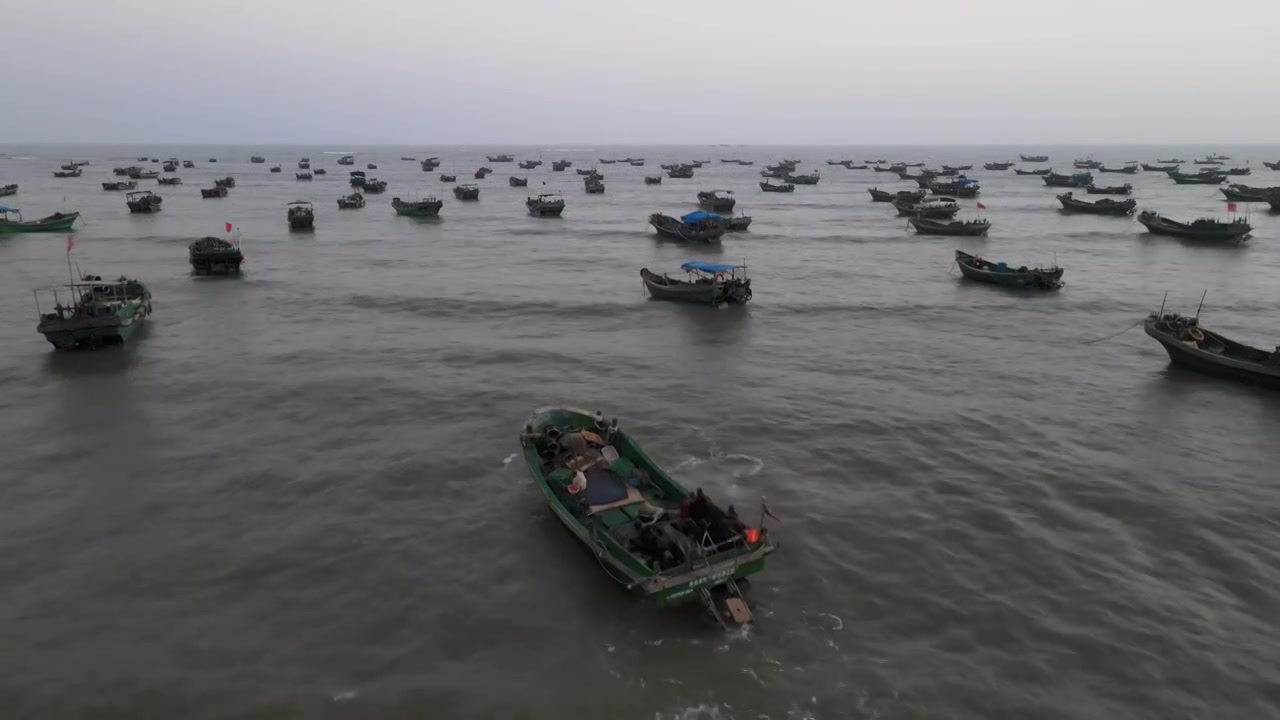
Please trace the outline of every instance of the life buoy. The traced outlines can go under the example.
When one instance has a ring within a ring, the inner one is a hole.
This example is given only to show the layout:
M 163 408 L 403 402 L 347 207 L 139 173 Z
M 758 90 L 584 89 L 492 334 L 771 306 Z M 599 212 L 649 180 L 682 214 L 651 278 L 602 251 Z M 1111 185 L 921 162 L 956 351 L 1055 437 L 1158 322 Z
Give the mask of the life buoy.
M 1193 327 L 1188 330 L 1187 334 L 1190 338 L 1197 342 L 1202 342 L 1205 338 L 1203 332 L 1199 328 Z

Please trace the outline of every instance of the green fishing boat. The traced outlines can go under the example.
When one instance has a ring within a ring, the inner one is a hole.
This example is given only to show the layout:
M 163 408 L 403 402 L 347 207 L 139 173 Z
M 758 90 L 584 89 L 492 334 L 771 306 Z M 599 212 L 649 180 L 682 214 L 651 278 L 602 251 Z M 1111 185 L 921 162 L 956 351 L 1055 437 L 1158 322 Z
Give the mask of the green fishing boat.
M 0 234 L 13 234 L 29 232 L 52 232 L 69 230 L 79 216 L 79 212 L 67 213 L 58 212 L 39 220 L 23 221 L 21 214 L 18 209 L 0 205 Z
M 151 311 L 151 293 L 142 283 L 122 277 L 115 281 L 104 281 L 99 276 L 85 275 L 81 281 L 43 291 L 51 296 L 52 312 L 43 312 L 41 305 L 42 290 L 35 293 L 39 321 L 37 329 L 56 348 L 62 350 L 94 348 L 114 344 L 122 344 L 134 335 Z
M 744 304 L 752 298 L 751 281 L 746 275 L 746 267 L 727 264 L 717 264 L 700 261 L 691 261 L 683 264 L 680 268 L 688 273 L 688 279 L 673 278 L 667 275 L 657 275 L 643 267 L 640 272 L 644 286 L 652 298 L 715 306 L 725 304 Z
M 570 408 L 542 408 L 525 424 L 520 439 L 528 470 L 556 516 L 580 542 L 586 545 L 609 578 L 662 607 L 700 601 L 724 627 L 748 624 L 753 619 L 745 596 L 748 576 L 763 571 L 766 557 L 779 549 L 765 529 L 744 525 L 732 508 L 721 510 L 699 490 L 692 494 L 672 479 L 613 420 L 606 423 L 602 414 Z M 761 524 L 768 509 L 762 503 Z

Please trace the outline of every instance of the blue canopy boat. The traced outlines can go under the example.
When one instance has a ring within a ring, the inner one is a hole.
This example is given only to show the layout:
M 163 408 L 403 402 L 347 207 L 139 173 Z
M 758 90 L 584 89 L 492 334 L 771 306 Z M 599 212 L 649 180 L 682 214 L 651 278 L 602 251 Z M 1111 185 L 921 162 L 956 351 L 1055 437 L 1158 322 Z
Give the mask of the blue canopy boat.
M 721 216 L 703 211 L 696 211 L 685 215 L 678 219 L 658 213 L 651 214 L 649 221 L 660 234 L 684 241 L 709 242 L 718 242 L 724 231 L 724 220 Z
M 690 275 L 686 281 L 664 275 L 658 276 L 644 267 L 640 272 L 644 284 L 650 295 L 654 298 L 717 306 L 724 304 L 744 304 L 752 298 L 752 292 L 745 265 L 720 264 L 701 261 L 688 261 L 680 267 Z

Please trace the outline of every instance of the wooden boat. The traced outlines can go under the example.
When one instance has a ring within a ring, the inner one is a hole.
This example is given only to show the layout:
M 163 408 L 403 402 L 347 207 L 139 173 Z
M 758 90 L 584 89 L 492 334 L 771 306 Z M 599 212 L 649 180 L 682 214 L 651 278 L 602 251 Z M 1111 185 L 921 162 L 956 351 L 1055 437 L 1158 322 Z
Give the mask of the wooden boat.
M 233 177 L 228 176 L 224 178 L 215 180 L 215 185 L 223 187 L 230 189 L 236 187 L 236 182 Z
M 1093 184 L 1093 177 L 1091 173 L 1087 172 L 1083 172 L 1075 173 L 1069 176 L 1051 172 L 1041 177 L 1046 185 L 1052 187 L 1078 187 L 1083 188 Z
M 772 179 L 781 179 L 785 177 L 786 173 L 780 170 L 769 170 L 767 169 L 760 172 L 761 177 Z
M 720 190 L 715 190 L 711 191 L 701 191 L 697 193 L 698 204 L 704 208 L 716 212 L 731 212 L 736 204 L 736 199 L 733 195 L 732 191 Z
M 892 192 L 879 190 L 878 188 L 873 188 L 868 190 L 874 202 L 892 202 L 896 199 L 900 200 L 907 204 L 914 204 L 923 200 L 926 196 L 926 192 L 922 190 L 918 191 L 900 191 Z
M 724 224 L 726 232 L 739 232 L 748 230 L 753 220 L 751 216 L 740 215 L 738 216 L 731 216 L 724 219 Z
M 157 171 L 150 171 L 139 168 L 130 168 L 128 172 L 128 177 L 135 180 L 144 179 L 155 179 L 159 177 L 160 173 Z
M 367 179 L 362 171 L 359 175 L 352 174 L 349 180 L 349 185 L 354 188 L 362 188 L 366 187 Z
M 1051 168 L 1031 170 L 1024 170 L 1019 168 L 1015 168 L 1014 171 L 1016 175 L 1025 176 L 1045 176 L 1052 172 Z
M 673 278 L 668 275 L 656 275 L 645 268 L 640 271 L 643 283 L 652 298 L 714 306 L 745 303 L 752 298 L 751 282 L 746 273 L 746 267 L 727 264 L 715 264 L 691 260 L 680 267 L 688 273 L 688 279 Z
M 453 191 L 456 199 L 467 201 L 474 201 L 479 199 L 480 188 L 477 185 L 466 184 L 454 186 Z
M 407 156 L 403 156 L 399 159 L 402 161 L 408 161 L 417 162 L 416 158 Z
M 900 170 L 890 167 L 886 167 L 879 165 L 873 165 L 872 168 L 874 172 L 892 172 L 896 173 Z
M 309 161 L 299 161 L 297 164 L 298 169 L 308 170 L 312 167 Z
M 990 162 L 988 163 L 984 163 L 983 169 L 993 171 L 1002 171 L 1007 170 L 1012 167 L 1016 163 L 1010 162 Z
M 327 174 L 327 170 L 324 168 L 318 168 L 313 171 L 314 175 L 318 176 Z
M 901 167 L 924 167 L 925 163 L 923 162 L 916 162 L 912 163 L 902 162 L 895 164 Z
M 253 164 L 265 164 L 265 159 L 263 156 L 255 155 L 250 157 L 250 162 Z
M 136 158 L 136 161 L 141 162 L 148 162 L 150 158 L 149 158 L 145 156 L 141 156 L 141 157 Z
M 509 176 L 509 186 L 514 187 L 526 187 L 528 184 L 528 179 L 514 176 Z
M 973 166 L 972 164 L 957 166 L 944 165 L 942 165 L 943 172 L 946 172 L 956 174 L 967 171 L 972 170 Z
M 535 169 L 540 164 L 538 161 L 529 161 L 520 162 L 518 165 L 519 169 L 531 170 Z
M 598 162 L 601 164 L 615 164 L 617 161 L 613 159 L 598 158 Z
M 456 182 L 457 179 L 455 175 L 441 174 L 438 179 L 442 182 Z
M 19 186 L 16 184 L 7 184 L 9 185 L 0 186 L 0 197 L 12 196 L 17 193 Z
M 689 166 L 682 166 L 668 171 L 668 177 L 675 179 L 688 179 L 694 177 L 693 168 Z
M 270 167 L 269 172 L 272 173 L 278 173 L 282 172 L 282 170 L 281 166 L 277 165 Z
M 1227 176 L 1247 176 L 1251 174 L 1251 168 L 1247 167 L 1243 167 L 1241 168 L 1229 168 L 1224 171 Z
M 41 308 L 41 291 L 36 291 L 36 302 L 39 321 L 36 329 L 58 350 L 86 349 L 124 343 L 134 336 L 152 310 L 150 292 L 141 282 L 122 277 L 115 281 L 105 281 L 94 275 L 84 275 L 81 281 L 44 291 L 51 296 L 52 312 L 44 312 Z
M 415 217 L 437 217 L 443 206 L 443 201 L 433 197 L 411 201 L 404 201 L 397 197 L 393 197 L 391 204 L 397 215 Z M 476 191 L 478 198 L 478 187 Z
M 1008 287 L 1043 289 L 1057 289 L 1061 287 L 1061 278 L 1064 272 L 1064 268 L 1029 268 L 1023 266 L 1013 270 L 1003 262 L 993 263 L 956 249 L 956 262 L 963 276 L 967 279 Z
M 1192 164 L 1201 165 L 1219 165 L 1223 164 L 1223 160 L 1210 156 L 1205 158 L 1194 160 Z
M 884 165 L 888 163 L 888 161 L 884 159 L 880 159 L 876 160 L 865 160 L 862 162 L 872 165 Z
M 204 188 L 200 190 L 202 198 L 207 199 L 225 198 L 228 194 L 228 189 L 225 187 L 220 185 L 216 185 L 212 188 Z
M 1280 161 L 1274 162 L 1270 162 L 1264 161 L 1263 165 L 1269 169 L 1274 170 L 1280 170 Z
M 717 243 L 725 231 L 721 216 L 697 210 L 678 219 L 658 213 L 650 214 L 649 222 L 659 234 L 683 241 Z
M 307 201 L 299 201 L 288 202 L 287 219 L 291 230 L 300 229 L 313 229 L 314 223 L 314 212 L 312 204 Z
M 788 183 L 798 185 L 815 185 L 819 183 L 820 177 L 816 172 L 811 174 L 801 175 L 786 174 L 783 179 Z
M 920 217 L 931 219 L 949 219 L 959 212 L 959 207 L 954 198 L 940 196 L 936 196 L 914 202 L 909 201 L 903 197 L 895 197 L 891 202 L 900 215 Z
M 938 195 L 947 195 L 960 198 L 974 198 L 978 196 L 981 190 L 978 182 L 962 176 L 955 181 L 946 183 L 936 182 L 929 183 L 928 189 L 931 194 Z
M 132 168 L 130 167 L 116 167 L 112 169 L 113 175 L 118 176 L 128 176 Z
M 646 164 L 644 160 L 631 160 L 628 164 L 634 167 L 642 167 Z
M 531 216 L 542 218 L 561 216 L 565 207 L 565 202 L 562 196 L 557 194 L 548 193 L 526 198 L 526 207 Z
M 1266 202 L 1269 196 L 1280 192 L 1280 187 L 1264 188 L 1258 188 L 1237 184 L 1233 184 L 1226 188 L 1220 188 L 1220 191 L 1224 196 L 1226 200 L 1236 202 L 1255 202 L 1257 201 Z
M 146 214 L 158 212 L 161 210 L 162 202 L 161 196 L 157 195 L 150 191 L 137 191 L 133 192 L 129 192 L 126 197 L 126 205 L 131 213 Z
M 979 236 L 986 235 L 991 226 L 990 221 L 982 219 L 965 221 L 949 221 L 945 222 L 923 218 L 911 217 L 908 221 L 913 227 L 917 234 L 926 235 L 951 236 Z
M 1169 165 L 1168 164 L 1176 165 L 1185 164 L 1187 160 L 1174 158 L 1175 159 L 1160 160 L 1158 158 L 1157 163 Z
M 193 242 L 189 247 L 189 261 L 196 275 L 220 275 L 239 274 L 244 258 L 240 247 L 227 240 L 209 236 Z
M 79 216 L 79 212 L 65 213 L 58 212 L 37 220 L 23 221 L 20 211 L 16 208 L 0 205 L 0 235 L 7 234 L 16 234 L 30 232 L 52 232 L 69 230 Z
M 644 181 L 645 185 L 656 185 L 661 184 L 663 178 L 659 175 L 660 176 L 645 176 Z
M 605 186 L 602 181 L 594 177 L 588 177 L 584 178 L 584 189 L 587 194 L 601 194 L 605 192 Z
M 1227 175 L 1223 173 L 1206 173 L 1186 174 L 1179 172 L 1169 173 L 1169 177 L 1174 180 L 1176 184 L 1193 184 L 1197 185 L 1214 184 L 1220 184 L 1226 180 Z
M 573 162 L 565 160 L 561 160 L 559 161 L 553 161 L 552 170 L 556 172 L 561 172 L 568 168 L 572 166 Z
M 1073 162 L 1073 166 L 1077 169 L 1084 169 L 1089 170 L 1100 169 L 1102 165 L 1101 161 L 1097 161 L 1089 158 L 1083 160 L 1077 159 Z
M 705 163 L 702 161 L 692 161 L 689 163 L 687 163 L 688 166 L 695 169 L 699 169 L 703 167 Z
M 361 193 L 357 192 L 350 195 L 337 198 L 337 205 L 339 209 L 360 209 L 366 206 L 365 198 Z
M 1101 164 L 1097 169 L 1102 173 L 1136 174 L 1139 169 L 1139 165 L 1135 164 L 1126 164 L 1125 166 L 1118 168 L 1111 168 Z
M 1232 157 L 1219 154 L 1211 154 L 1207 156 L 1207 159 L 1221 160 L 1223 161 L 1232 159 L 1230 158 Z
M 493 169 L 486 166 L 481 166 L 483 167 L 478 168 L 474 175 L 475 179 L 482 179 L 493 172 Z
M 388 182 L 369 177 L 361 187 L 361 188 L 365 194 L 380 194 L 386 191 L 388 184 Z
M 296 172 L 295 175 L 296 180 L 303 181 L 311 181 L 313 178 L 313 174 L 307 170 L 303 172 Z
M 1075 199 L 1071 191 L 1057 196 L 1064 210 L 1068 211 L 1107 215 L 1125 215 L 1132 214 L 1136 208 L 1136 201 L 1130 198 L 1123 201 L 1118 201 L 1108 198 L 1104 198 L 1095 202 L 1091 202 Z
M 441 164 L 437 157 L 434 157 L 423 159 L 420 164 L 421 168 L 424 172 L 431 172 Z
M 77 178 L 82 176 L 82 172 L 78 167 L 73 169 L 64 171 L 62 170 L 52 172 L 55 178 Z
M 1173 172 L 1178 171 L 1179 165 L 1175 164 L 1171 165 L 1155 165 L 1143 163 L 1141 166 L 1142 170 L 1148 172 Z
M 487 161 L 492 162 L 499 163 L 514 162 L 514 156 L 509 154 L 500 154 L 495 156 L 486 156 Z
M 723 511 L 701 492 L 691 493 L 671 478 L 613 421 L 606 424 L 603 415 L 574 408 L 541 408 L 524 426 L 520 438 L 525 464 L 556 518 L 589 550 L 608 577 L 659 607 L 701 602 L 724 628 L 748 624 L 753 620 L 746 594 L 746 577 L 763 571 L 766 557 L 778 550 L 766 530 L 746 526 L 732 509 Z
M 1144 322 L 1144 331 L 1163 346 L 1173 364 L 1204 374 L 1280 390 L 1280 345 L 1273 353 L 1234 341 L 1199 326 L 1198 317 L 1186 317 L 1176 314 L 1150 314 Z
M 355 161 L 354 157 L 351 155 L 344 155 L 337 160 L 337 164 L 342 165 L 354 165 Z
M 858 165 L 854 165 L 850 164 L 845 166 L 847 169 L 854 170 L 863 170 L 868 169 L 868 165 L 862 164 Z
M 194 161 L 187 160 L 182 163 L 182 167 L 190 169 L 195 167 Z
M 157 178 L 157 183 L 160 185 L 178 185 L 182 184 L 182 178 L 175 176 L 174 177 L 164 178 L 165 177 Z
M 759 182 L 760 189 L 765 192 L 782 193 L 787 193 L 794 192 L 795 188 L 794 184 L 771 184 L 769 181 Z
M 1020 155 L 1019 155 L 1021 162 L 1036 163 L 1048 162 L 1050 156 L 1044 155 Z
M 135 189 L 137 185 L 136 181 L 128 180 L 130 181 L 114 182 L 105 182 L 101 184 L 104 191 L 123 191 Z
M 1195 220 L 1190 223 L 1185 223 L 1172 220 L 1150 211 L 1142 211 L 1137 218 L 1151 233 L 1179 237 L 1187 239 L 1216 242 L 1240 242 L 1246 240 L 1252 229 L 1249 223 L 1243 217 L 1228 221 L 1205 218 Z
M 212 163 L 216 163 L 218 159 L 214 158 L 209 158 L 206 162 Z M 152 162 L 157 162 L 153 158 Z
M 827 165 L 832 166 L 842 166 L 848 163 L 852 163 L 852 160 L 831 160 L 829 159 L 825 161 Z
M 1132 194 L 1133 186 L 1127 183 L 1120 186 L 1111 186 L 1101 187 L 1091 184 L 1086 187 L 1086 194 L 1115 195 L 1128 195 Z
M 349 177 L 354 178 L 358 177 L 360 178 L 364 178 L 368 175 L 365 171 L 361 170 L 354 170 L 349 172 Z

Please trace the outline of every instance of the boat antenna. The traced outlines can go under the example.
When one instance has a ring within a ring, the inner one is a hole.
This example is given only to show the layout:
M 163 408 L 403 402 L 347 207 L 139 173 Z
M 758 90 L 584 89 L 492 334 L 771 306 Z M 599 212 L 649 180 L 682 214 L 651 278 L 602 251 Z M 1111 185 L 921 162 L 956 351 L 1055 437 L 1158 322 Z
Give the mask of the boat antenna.
M 1202 295 L 1202 299 L 1197 309 L 1196 317 L 1197 323 L 1206 295 L 1207 297 L 1207 288 Z
M 1165 307 L 1167 300 L 1168 291 L 1166 291 L 1163 298 L 1159 313 L 1158 312 L 1158 317 L 1163 317 L 1163 311 Z

